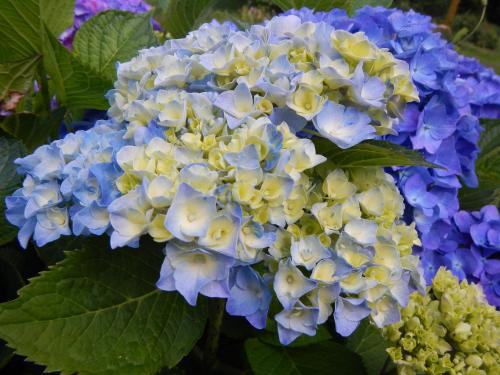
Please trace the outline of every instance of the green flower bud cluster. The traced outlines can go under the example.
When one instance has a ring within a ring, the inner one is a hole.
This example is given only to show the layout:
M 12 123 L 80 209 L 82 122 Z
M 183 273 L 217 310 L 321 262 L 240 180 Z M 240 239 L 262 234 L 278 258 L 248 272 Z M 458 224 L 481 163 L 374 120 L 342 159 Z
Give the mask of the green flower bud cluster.
M 409 303 L 401 312 L 402 320 L 383 329 L 383 333 L 392 345 L 387 350 L 391 358 L 397 364 L 399 374 L 407 375 L 421 373 L 431 374 L 476 375 L 500 374 L 500 313 L 487 303 L 479 286 L 464 281 L 460 283 L 449 271 L 441 268 L 437 273 L 425 296 L 418 293 L 411 294 Z

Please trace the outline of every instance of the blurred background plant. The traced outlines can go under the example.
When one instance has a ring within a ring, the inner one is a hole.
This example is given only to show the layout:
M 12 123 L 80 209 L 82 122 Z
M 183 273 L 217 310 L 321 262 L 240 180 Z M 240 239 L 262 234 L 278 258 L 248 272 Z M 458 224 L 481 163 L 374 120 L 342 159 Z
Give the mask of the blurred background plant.
M 462 53 L 466 55 L 478 58 L 481 62 L 494 68 L 498 74 L 500 71 L 500 63 L 499 59 L 500 51 L 500 1 L 487 1 L 484 21 L 480 22 L 485 0 L 395 0 L 392 6 L 407 10 L 412 9 L 421 13 L 431 15 L 444 35 L 451 40 L 460 40 L 477 27 L 477 30 L 468 37 L 467 40 L 463 40 L 457 44 L 457 49 Z

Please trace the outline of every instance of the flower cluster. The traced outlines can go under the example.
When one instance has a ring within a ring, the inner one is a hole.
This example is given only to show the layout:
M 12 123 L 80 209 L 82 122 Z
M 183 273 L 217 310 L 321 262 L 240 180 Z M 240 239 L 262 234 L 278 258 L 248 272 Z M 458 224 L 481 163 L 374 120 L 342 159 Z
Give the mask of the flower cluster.
M 384 335 L 395 346 L 388 348 L 388 354 L 397 365 L 399 374 L 415 374 L 419 373 L 442 374 L 495 374 L 500 372 L 500 350 L 498 344 L 500 333 L 500 313 L 493 307 L 487 304 L 479 286 L 465 282 L 460 283 L 449 271 L 440 268 L 426 296 L 415 293 L 411 296 L 408 306 L 402 310 L 402 321 L 385 328 Z
M 498 267 L 493 262 L 485 267 L 494 272 L 486 279 L 480 279 L 480 275 L 455 259 L 477 258 L 477 250 L 469 240 L 454 240 L 457 236 L 454 220 L 459 209 L 457 194 L 462 181 L 469 186 L 477 186 L 474 164 L 478 151 L 478 141 L 481 130 L 478 117 L 500 118 L 500 78 L 490 69 L 485 68 L 475 60 L 460 55 L 438 34 L 433 32 L 434 26 L 429 17 L 411 11 L 405 12 L 395 9 L 365 7 L 357 12 L 353 18 L 348 18 L 343 10 L 316 13 L 306 8 L 287 12 L 298 16 L 305 21 L 324 21 L 338 29 L 354 32 L 364 32 L 370 41 L 382 48 L 386 48 L 398 58 L 409 63 L 412 80 L 418 88 L 420 103 L 409 103 L 401 120 L 395 127 L 399 135 L 388 135 L 387 140 L 421 151 L 427 160 L 444 167 L 444 169 L 430 169 L 413 167 L 398 169 L 394 172 L 408 207 L 407 214 L 411 221 L 415 221 L 422 240 L 422 257 L 427 264 L 426 281 L 430 282 L 435 272 L 443 262 L 458 276 L 463 277 L 464 272 L 470 281 L 492 282 L 500 277 Z M 481 259 L 489 258 L 492 253 L 500 251 L 498 242 L 489 246 L 488 255 L 480 255 Z M 447 253 L 448 260 L 444 260 L 440 254 L 433 254 L 437 249 Z M 435 265 L 430 265 L 431 260 L 436 260 Z M 499 301 L 491 296 L 490 301 Z
M 302 23 L 296 16 L 280 17 L 246 31 L 237 31 L 228 24 L 206 24 L 183 39 L 167 41 L 166 45 L 141 51 L 137 57 L 118 66 L 118 81 L 108 95 L 111 105 L 108 113 L 111 119 L 86 132 L 80 132 L 36 150 L 34 154 L 16 161 L 26 176 L 26 186 L 7 199 L 7 219 L 21 228 L 19 238 L 25 246 L 34 226 L 34 239 L 41 245 L 69 232 L 67 209 L 68 205 L 74 234 L 110 234 L 112 248 L 124 246 L 138 247 L 141 236 L 149 235 L 156 242 L 165 243 L 165 258 L 157 285 L 160 289 L 180 292 L 189 304 L 195 305 L 199 295 L 227 298 L 226 310 L 230 315 L 244 316 L 255 328 L 265 327 L 273 289 L 283 309 L 275 317 L 281 342 L 287 344 L 302 334 L 315 335 L 317 325 L 325 322 L 333 313 L 337 331 L 347 337 L 368 315 L 380 327 L 399 321 L 399 307 L 406 305 L 411 291 L 423 288 L 417 258 L 411 255 L 413 245 L 420 245 L 414 225 L 402 223 L 404 204 L 393 178 L 381 169 L 339 169 L 316 151 L 315 143 L 299 132 L 313 128 L 343 148 L 378 134 L 388 134 L 406 100 L 416 99 L 416 90 L 410 81 L 407 65 L 367 41 L 363 35 L 334 30 L 325 23 Z M 36 230 L 45 224 L 37 212 L 60 212 L 51 222 L 51 237 Z M 89 148 L 85 140 L 94 137 Z
M 19 166 L 18 172 L 26 176 L 22 187 L 6 198 L 6 218 L 14 225 L 20 228 L 18 238 L 21 245 L 25 248 L 31 236 L 39 247 L 58 239 L 61 235 L 102 234 L 108 230 L 109 222 L 107 207 L 119 194 L 112 181 L 122 174 L 113 159 L 115 152 L 125 144 L 123 137 L 124 131 L 116 124 L 110 121 L 99 120 L 90 130 L 68 134 L 65 138 L 40 147 L 32 154 L 15 161 Z M 72 222 L 72 231 L 70 227 L 70 217 Z
M 500 261 L 498 257 L 500 253 L 500 217 L 497 207 L 489 205 L 484 207 L 478 212 L 472 212 L 460 211 L 455 214 L 451 223 L 442 222 L 433 230 L 440 231 L 439 235 L 435 233 L 429 234 L 436 238 L 430 251 L 424 252 L 421 261 L 425 278 L 430 281 L 439 267 L 444 266 L 455 274 L 459 280 L 466 278 L 482 285 L 485 294 L 489 303 L 495 306 L 500 306 Z
M 480 64 L 478 60 L 476 59 L 463 56 L 459 56 L 459 61 L 457 65 L 457 71 L 461 78 L 466 82 L 470 91 L 469 102 L 473 114 L 480 118 L 485 118 L 496 119 L 500 118 L 500 77 L 491 68 L 487 68 Z
M 164 126 L 173 126 L 158 117 L 156 93 L 174 86 L 193 92 L 224 92 L 217 100 L 216 105 L 223 110 L 230 128 L 236 128 L 244 119 L 268 112 L 273 122 L 287 121 L 294 132 L 302 130 L 311 119 L 316 130 L 343 149 L 379 135 L 392 133 L 393 124 L 399 122 L 397 117 L 406 102 L 418 100 L 418 94 L 410 79 L 409 68 L 405 62 L 396 59 L 384 49 L 377 48 L 361 33 L 354 34 L 333 28 L 325 23 L 302 23 L 297 16 L 275 17 L 265 25 L 254 25 L 247 31 L 236 31 L 228 24 L 206 24 L 183 39 L 167 41 L 163 46 L 143 51 L 131 61 L 118 66 L 118 79 L 109 95 L 111 106 L 109 115 L 119 120 L 136 117 L 129 125 L 129 137 L 139 128 L 154 120 Z M 173 97 L 167 104 L 175 112 L 179 106 L 179 116 L 184 113 Z
M 95 15 L 106 10 L 115 9 L 133 12 L 136 13 L 141 13 L 149 11 L 151 7 L 146 1 L 142 0 L 75 0 L 74 17 L 74 22 L 72 26 L 66 30 L 60 35 L 60 39 L 67 48 L 71 48 L 73 41 L 73 39 L 78 29 L 89 19 Z

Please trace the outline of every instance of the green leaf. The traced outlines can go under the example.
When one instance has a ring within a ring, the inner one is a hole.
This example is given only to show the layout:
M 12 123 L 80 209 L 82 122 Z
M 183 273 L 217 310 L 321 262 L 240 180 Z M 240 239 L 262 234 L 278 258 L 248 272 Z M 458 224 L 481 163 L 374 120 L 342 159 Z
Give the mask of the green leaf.
M 39 55 L 35 55 L 24 59 L 13 62 L 4 63 L 0 63 L 0 101 L 6 97 L 12 92 L 17 92 L 24 93 L 32 86 L 37 65 L 39 63 L 41 56 Z
M 352 375 L 361 375 L 365 373 L 359 357 L 354 353 L 339 344 L 332 341 L 324 341 L 311 345 L 294 348 L 290 347 L 269 345 L 257 339 L 250 339 L 245 342 L 245 350 L 252 369 L 255 375 L 329 375 L 333 374 Z
M 156 38 L 151 25 L 149 13 L 139 14 L 134 14 L 129 12 L 115 11 L 102 12 L 84 24 L 77 33 L 74 40 L 73 47 L 74 54 L 82 64 L 109 81 L 115 81 L 116 77 L 116 73 L 115 66 L 116 62 L 122 62 L 127 61 L 136 55 L 138 50 L 152 46 L 156 43 Z
M 71 109 L 90 108 L 103 110 L 107 108 L 108 104 L 104 97 L 105 93 L 112 87 L 111 81 L 105 80 L 85 67 L 80 63 L 61 45 L 57 39 L 46 30 L 43 30 L 43 44 L 44 66 L 54 83 L 58 103 Z
M 2 248 L 0 251 L 0 280 L 2 287 L 0 290 L 0 302 L 8 301 L 16 298 L 18 289 L 22 288 L 25 284 L 24 280 L 21 273 L 11 259 L 5 256 L 6 250 L 13 250 L 9 249 Z M 14 250 L 15 251 L 20 252 L 19 248 Z M 13 255 L 12 252 L 7 255 Z
M 21 183 L 21 177 L 16 172 L 16 167 L 14 163 L 15 159 L 22 156 L 25 152 L 24 147 L 21 142 L 4 137 L 0 137 L 0 245 L 4 244 L 14 239 L 18 229 L 8 223 L 5 218 L 5 197 L 13 192 Z
M 58 36 L 64 31 L 74 24 L 73 16 L 75 5 L 75 0 L 39 0 L 40 8 L 40 13 L 41 19 L 51 32 L 53 35 Z
M 476 164 L 476 170 L 481 186 L 492 189 L 500 188 L 500 122 L 497 122 L 484 127 L 486 128 L 481 135 L 479 143 L 480 152 Z
M 13 350 L 7 347 L 4 342 L 0 341 L 0 370 L 7 365 L 13 356 L 14 354 Z
M 0 0 L 0 41 L 0 62 L 15 61 L 36 55 L 40 50 L 39 28 L 40 24 L 38 0 Z
M 347 340 L 347 348 L 356 353 L 360 356 L 364 365 L 367 375 L 379 375 L 388 358 L 386 351 L 388 344 L 377 328 L 366 319 L 365 319 L 351 336 Z
M 480 150 L 481 154 L 488 153 L 496 148 L 500 147 L 500 121 L 496 120 L 491 120 L 484 124 L 484 129 L 481 135 L 478 143 Z
M 476 188 L 469 188 L 465 187 L 459 190 L 460 209 L 465 210 L 471 211 L 475 211 L 480 210 L 483 206 L 492 204 L 500 208 L 500 189 L 491 189 L 485 188 L 480 185 Z
M 162 21 L 162 26 L 175 38 L 180 38 L 185 36 L 190 31 L 210 12 L 218 0 L 192 0 L 188 1 L 184 0 L 169 0 L 164 6 Z
M 272 0 L 273 4 L 274 3 L 284 11 L 291 9 L 299 9 L 305 7 L 319 11 L 326 11 L 330 10 L 334 8 L 345 8 L 347 4 L 350 0 Z
M 63 260 L 65 256 L 64 255 L 66 251 L 83 250 L 84 246 L 98 246 L 106 247 L 109 240 L 106 236 L 97 237 L 81 236 L 73 236 L 62 236 L 57 240 L 49 243 L 41 247 L 34 245 L 35 250 L 40 260 L 47 266 L 51 266 Z M 96 242 L 102 243 L 102 245 L 98 245 Z
M 376 167 L 403 166 L 423 166 L 431 168 L 440 168 L 442 167 L 426 161 L 420 153 L 386 141 L 366 141 L 350 148 L 346 149 L 341 149 L 330 141 L 323 138 L 312 138 L 316 146 L 317 152 L 325 156 L 337 167 Z
M 393 0 L 347 0 L 345 8 L 349 16 L 350 15 L 354 15 L 354 14 L 356 10 L 365 6 L 378 6 L 389 7 L 393 4 Z
M 500 207 L 500 122 L 496 121 L 490 124 L 485 126 L 485 130 L 482 133 L 479 142 L 480 153 L 476 162 L 476 172 L 478 179 L 480 185 L 476 188 L 463 188 L 459 191 L 460 207 L 467 210 L 478 210 L 485 205 L 492 204 Z
M 0 305 L 0 335 L 18 354 L 26 356 L 28 360 L 47 366 L 47 371 L 60 371 L 64 373 L 95 374 L 156 374 L 163 366 L 173 367 L 190 351 L 203 332 L 206 319 L 206 305 L 201 304 L 196 308 L 190 307 L 178 293 L 169 293 L 158 290 L 155 285 L 163 258 L 162 252 L 145 246 L 138 250 L 128 248 L 112 251 L 94 245 L 82 251 L 67 252 L 67 258 L 32 280 L 29 285 L 20 290 L 17 300 Z
M 74 0 L 0 0 L 0 48 L 0 62 L 9 62 L 16 61 L 35 56 L 42 51 L 41 44 L 40 31 L 42 27 L 42 21 L 46 23 L 50 31 L 56 35 L 58 35 L 73 23 L 73 14 Z
M 3 285 L 0 289 L 0 302 L 3 302 L 13 300 L 18 297 L 17 291 L 27 284 L 27 280 L 32 277 L 37 275 L 45 267 L 37 255 L 32 249 L 26 250 L 20 250 L 18 246 L 7 246 L 9 245 L 0 247 L 0 285 Z
M 5 118 L 4 122 L 0 123 L 0 127 L 6 132 L 16 138 L 22 140 L 28 151 L 30 152 L 39 146 L 48 142 L 58 136 L 60 127 L 64 116 L 64 109 L 60 108 L 47 115 L 39 115 L 31 113 L 22 113 L 9 116 Z

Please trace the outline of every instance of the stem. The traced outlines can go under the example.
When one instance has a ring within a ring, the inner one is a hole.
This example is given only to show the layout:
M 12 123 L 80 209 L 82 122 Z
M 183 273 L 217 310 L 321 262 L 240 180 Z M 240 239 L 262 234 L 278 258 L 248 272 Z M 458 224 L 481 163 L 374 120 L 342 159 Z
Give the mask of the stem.
M 300 131 L 305 132 L 321 138 L 324 138 L 319 132 L 305 128 Z
M 457 13 L 460 1 L 461 0 L 452 0 L 449 6 L 445 19 L 444 23 L 449 27 L 451 28 L 451 26 L 455 17 Z
M 384 375 L 388 366 L 390 362 L 389 356 L 387 356 L 383 366 L 380 372 L 380 375 Z
M 217 360 L 217 354 L 220 336 L 220 332 L 224 314 L 225 303 L 225 299 L 209 299 L 209 312 L 208 325 L 203 358 L 205 366 L 205 372 L 208 374 L 212 373 L 215 368 Z
M 40 80 L 39 84 L 40 92 L 42 97 L 43 103 L 43 111 L 47 113 L 50 113 L 51 109 L 51 100 L 49 91 L 48 84 L 47 76 L 42 64 L 38 64 L 38 75 Z
M 487 0 L 483 0 L 483 7 L 482 12 L 480 18 L 478 22 L 473 29 L 472 29 L 470 33 L 469 33 L 463 38 L 459 41 L 456 43 L 460 43 L 465 41 L 469 38 L 477 31 L 484 20 L 486 15 L 487 8 L 488 2 Z
M 244 375 L 245 372 L 237 368 L 230 365 L 217 360 L 214 368 L 214 372 L 221 375 Z M 203 358 L 204 354 L 202 349 L 197 346 L 195 346 L 192 351 L 193 356 L 198 363 L 203 364 Z

